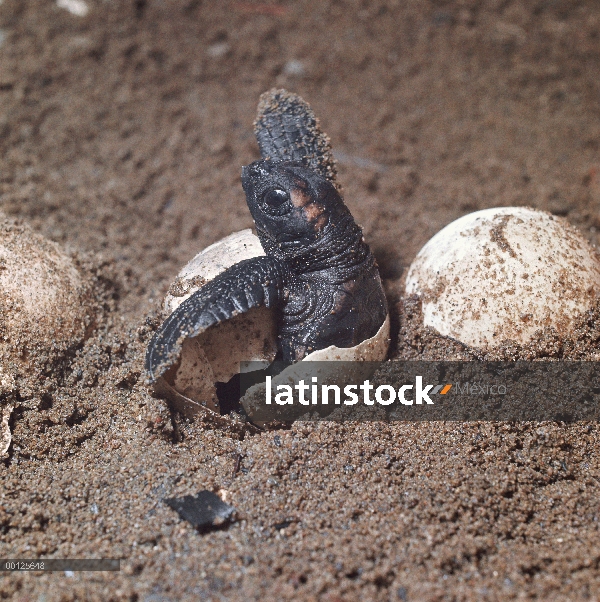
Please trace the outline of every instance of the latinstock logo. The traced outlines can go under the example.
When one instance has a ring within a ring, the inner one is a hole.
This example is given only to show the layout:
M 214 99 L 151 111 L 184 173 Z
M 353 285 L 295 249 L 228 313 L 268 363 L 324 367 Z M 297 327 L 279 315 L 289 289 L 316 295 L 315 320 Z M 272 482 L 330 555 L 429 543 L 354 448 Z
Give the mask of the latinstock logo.
M 271 376 L 266 376 L 266 405 L 272 405 L 274 400 L 275 405 L 293 405 L 296 397 L 299 404 L 304 406 L 317 405 L 328 405 L 331 399 L 334 405 L 340 405 L 353 406 L 361 401 L 368 406 L 372 406 L 376 403 L 383 406 L 389 406 L 397 400 L 402 404 L 407 406 L 414 405 L 434 404 L 430 395 L 446 395 L 452 388 L 452 384 L 433 385 L 429 384 L 423 385 L 423 376 L 416 375 L 414 384 L 404 384 L 397 389 L 391 385 L 385 384 L 376 387 L 367 380 L 360 384 L 347 384 L 343 388 L 335 384 L 321 384 L 319 389 L 318 377 L 312 377 L 310 385 L 302 378 L 295 385 L 285 384 L 273 385 Z

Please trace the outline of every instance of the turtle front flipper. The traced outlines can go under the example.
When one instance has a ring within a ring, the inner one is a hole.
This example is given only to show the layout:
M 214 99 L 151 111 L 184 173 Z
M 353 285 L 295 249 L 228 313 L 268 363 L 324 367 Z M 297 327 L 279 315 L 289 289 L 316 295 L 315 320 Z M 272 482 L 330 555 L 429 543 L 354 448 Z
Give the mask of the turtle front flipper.
M 165 321 L 154 335 L 147 349 L 145 367 L 150 381 L 154 382 L 178 360 L 184 339 L 195 337 L 210 327 L 228 320 L 253 308 L 261 306 L 272 308 L 281 305 L 287 269 L 285 264 L 273 257 L 262 256 L 239 262 L 214 278 L 182 303 Z

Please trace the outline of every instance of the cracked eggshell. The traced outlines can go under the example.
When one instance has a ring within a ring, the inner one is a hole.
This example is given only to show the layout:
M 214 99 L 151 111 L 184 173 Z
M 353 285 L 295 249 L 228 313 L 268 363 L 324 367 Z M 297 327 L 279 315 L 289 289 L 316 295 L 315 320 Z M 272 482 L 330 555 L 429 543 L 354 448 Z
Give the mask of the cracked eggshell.
M 24 225 L 18 225 L 5 218 L 0 217 L 0 397 L 7 397 L 18 392 L 22 397 L 31 397 L 38 392 L 41 385 L 39 378 L 43 372 L 55 371 L 65 356 L 84 340 L 89 333 L 93 322 L 93 301 L 91 279 L 80 271 L 73 259 L 68 256 L 54 243 L 43 238 Z
M 260 306 L 220 324 L 209 328 L 197 337 L 184 341 L 179 362 L 165 373 L 164 380 L 170 388 L 162 388 L 159 384 L 159 392 L 170 398 L 179 410 L 188 415 L 195 413 L 198 408 L 189 405 L 189 400 L 219 414 L 220 409 L 216 391 L 216 382 L 226 383 L 239 372 L 241 362 L 273 362 L 277 353 L 277 341 L 278 329 L 275 311 Z M 192 259 L 181 271 L 170 288 L 164 302 L 164 309 L 167 316 L 174 311 L 182 302 L 205 284 L 227 269 L 243 260 L 265 255 L 259 240 L 249 228 L 230 235 L 208 247 Z M 389 345 L 389 316 L 376 335 L 353 348 L 339 348 L 332 346 L 309 354 L 303 361 L 379 361 L 385 359 Z
M 184 266 L 169 289 L 164 301 L 164 309 L 167 314 L 172 313 L 181 303 L 204 285 L 229 268 L 244 260 L 265 255 L 264 251 L 257 236 L 252 233 L 251 229 L 246 229 L 230 235 L 212 244 L 199 253 Z
M 583 236 L 565 220 L 542 211 L 521 207 L 504 207 L 484 210 L 461 217 L 436 234 L 420 251 L 408 270 L 406 281 L 406 294 L 421 296 L 424 325 L 474 348 L 493 349 L 508 339 L 523 345 L 531 341 L 536 332 L 551 326 L 561 335 L 568 333 L 579 315 L 592 307 L 600 292 L 600 261 L 597 252 Z
M 211 327 L 198 336 L 184 341 L 179 363 L 165 374 L 165 380 L 179 394 L 215 412 L 220 412 L 215 383 L 226 382 L 239 373 L 240 361 L 273 361 L 277 352 L 277 325 L 274 311 L 265 307 L 258 307 L 218 325 Z M 265 255 L 259 240 L 249 229 L 232 234 L 208 247 L 198 254 L 183 268 L 170 288 L 164 302 L 165 311 L 167 315 L 173 311 L 186 299 L 205 284 L 230 267 L 244 260 Z

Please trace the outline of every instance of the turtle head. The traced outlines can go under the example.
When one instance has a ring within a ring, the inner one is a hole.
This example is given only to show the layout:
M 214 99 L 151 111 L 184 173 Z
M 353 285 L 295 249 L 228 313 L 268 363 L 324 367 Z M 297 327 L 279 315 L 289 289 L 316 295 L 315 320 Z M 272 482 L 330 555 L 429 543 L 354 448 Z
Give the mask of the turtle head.
M 311 248 L 344 218 L 351 216 L 342 199 L 332 183 L 318 174 L 313 170 L 295 162 L 276 162 L 268 160 L 260 160 L 242 168 L 242 182 L 248 205 L 254 221 L 259 238 L 267 254 L 277 257 L 283 260 L 289 260 Z

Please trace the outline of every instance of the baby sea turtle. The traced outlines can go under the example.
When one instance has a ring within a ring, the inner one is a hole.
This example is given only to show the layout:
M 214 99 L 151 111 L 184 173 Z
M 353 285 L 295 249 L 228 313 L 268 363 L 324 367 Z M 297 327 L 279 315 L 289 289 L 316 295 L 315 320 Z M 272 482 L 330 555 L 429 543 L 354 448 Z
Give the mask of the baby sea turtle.
M 350 348 L 374 336 L 387 318 L 387 305 L 375 259 L 363 238 L 362 233 L 342 199 L 336 179 L 335 164 L 327 136 L 323 133 L 309 105 L 298 96 L 282 90 L 271 90 L 261 96 L 255 130 L 262 159 L 242 168 L 242 183 L 260 242 L 267 255 L 240 261 L 217 276 L 181 303 L 165 321 L 150 341 L 146 356 L 146 370 L 152 383 L 178 361 L 184 340 L 197 336 L 209 328 L 259 306 L 273 308 L 278 314 L 278 346 L 284 360 L 294 362 L 317 350 L 329 347 Z

